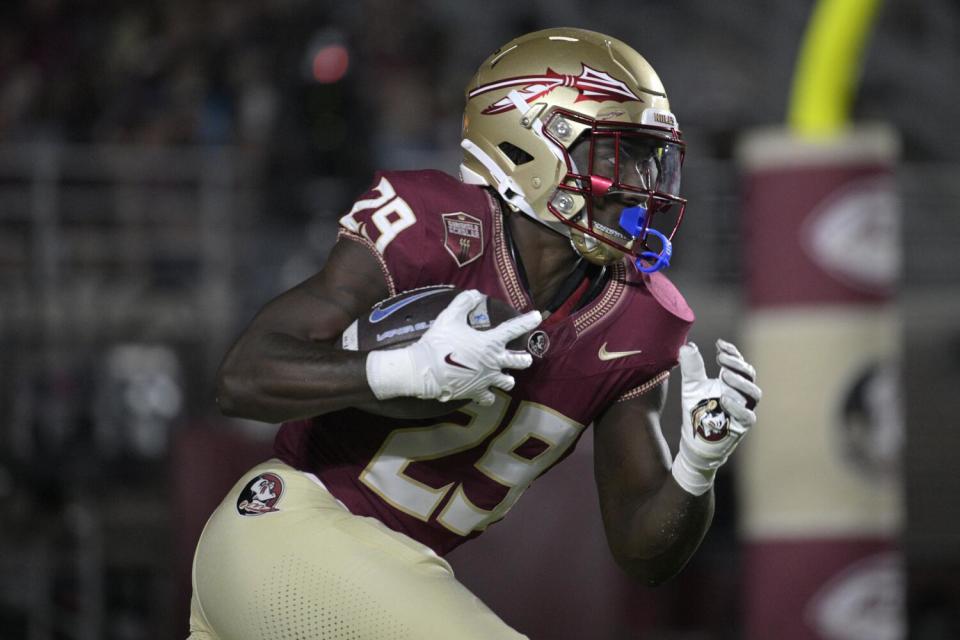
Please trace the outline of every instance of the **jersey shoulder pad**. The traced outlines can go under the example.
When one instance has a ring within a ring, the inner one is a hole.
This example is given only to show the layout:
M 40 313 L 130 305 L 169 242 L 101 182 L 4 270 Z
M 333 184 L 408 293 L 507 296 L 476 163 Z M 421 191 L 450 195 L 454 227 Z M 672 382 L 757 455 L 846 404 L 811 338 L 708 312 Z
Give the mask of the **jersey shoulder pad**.
M 695 315 L 684 297 L 670 279 L 660 271 L 649 274 L 644 274 L 632 268 L 628 268 L 629 277 L 635 282 L 641 281 L 651 296 L 662 310 L 682 322 L 692 323 L 695 319 Z
M 679 360 L 679 349 L 685 342 L 695 317 L 685 299 L 669 279 L 661 273 L 643 274 L 628 266 L 625 278 L 629 299 L 623 312 L 618 315 L 616 325 L 607 335 L 618 338 L 617 344 L 633 344 L 628 337 L 638 338 L 643 355 L 634 360 L 626 358 L 622 361 L 627 365 L 616 378 L 618 386 L 612 402 L 629 401 L 647 393 L 667 379 Z
M 446 272 L 458 267 L 446 248 L 448 230 L 452 217 L 465 216 L 468 223 L 480 228 L 489 228 L 490 208 L 487 197 L 481 188 L 464 184 L 443 172 L 434 170 L 384 171 L 376 173 L 371 188 L 356 201 L 350 211 L 338 222 L 344 232 L 360 237 L 369 244 L 383 262 L 398 291 L 425 285 L 448 283 L 450 274 Z M 478 243 L 488 241 L 481 232 Z
M 685 342 L 689 331 L 695 319 L 694 313 L 673 283 L 663 273 L 643 274 L 628 266 L 627 285 L 630 297 L 625 316 L 620 321 L 629 327 L 641 327 L 648 357 L 649 372 L 663 372 L 672 368 L 678 363 L 679 349 Z

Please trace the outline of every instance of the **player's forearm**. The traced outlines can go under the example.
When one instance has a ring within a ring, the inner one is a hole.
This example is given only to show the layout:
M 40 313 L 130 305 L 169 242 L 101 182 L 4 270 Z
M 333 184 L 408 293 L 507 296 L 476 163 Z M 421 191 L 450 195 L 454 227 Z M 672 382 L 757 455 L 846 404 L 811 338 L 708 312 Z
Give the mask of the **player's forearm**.
M 714 513 L 714 495 L 712 490 L 696 497 L 682 489 L 669 475 L 657 491 L 641 500 L 625 502 L 613 517 L 608 517 L 607 531 L 610 544 L 619 565 L 632 576 L 650 586 L 657 586 L 679 573 L 695 552 L 709 528 Z
M 310 417 L 376 400 L 366 380 L 365 353 L 336 350 L 326 343 L 304 341 L 284 334 L 270 333 L 257 336 L 245 336 L 229 352 L 217 375 L 217 402 L 221 412 L 227 415 L 274 423 Z

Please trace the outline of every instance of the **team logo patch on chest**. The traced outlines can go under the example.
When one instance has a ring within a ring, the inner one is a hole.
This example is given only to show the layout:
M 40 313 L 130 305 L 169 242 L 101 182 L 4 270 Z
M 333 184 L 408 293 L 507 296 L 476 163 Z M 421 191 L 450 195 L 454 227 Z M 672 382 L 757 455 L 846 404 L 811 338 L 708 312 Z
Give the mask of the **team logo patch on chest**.
M 550 340 L 548 334 L 541 330 L 537 330 L 528 337 L 527 349 L 530 354 L 538 358 L 543 358 L 546 354 L 550 346 Z
M 240 515 L 247 516 L 255 516 L 278 511 L 277 504 L 282 497 L 284 488 L 282 479 L 277 475 L 269 472 L 258 475 L 245 485 L 237 500 L 237 510 Z
M 483 253 L 484 246 L 483 239 L 483 226 L 481 220 L 473 216 L 460 212 L 442 214 L 444 226 L 444 243 L 447 251 L 457 263 L 458 267 L 462 267 L 478 259 Z

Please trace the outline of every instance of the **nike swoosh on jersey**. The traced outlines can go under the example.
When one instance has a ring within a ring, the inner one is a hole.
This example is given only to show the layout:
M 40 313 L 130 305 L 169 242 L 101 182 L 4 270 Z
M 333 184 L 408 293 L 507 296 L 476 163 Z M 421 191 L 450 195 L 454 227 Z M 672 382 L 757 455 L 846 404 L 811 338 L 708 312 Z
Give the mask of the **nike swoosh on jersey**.
M 453 360 L 452 356 L 452 352 L 445 355 L 444 362 L 453 366 L 461 368 L 472 371 L 474 371 L 474 369 L 458 362 Z
M 641 354 L 643 350 L 619 351 L 607 351 L 607 344 L 605 341 L 598 351 L 598 356 L 601 361 L 607 361 L 630 356 Z
M 445 291 L 444 289 L 437 289 L 419 293 L 394 303 L 386 307 L 378 307 L 373 309 L 370 314 L 369 319 L 370 323 L 378 323 L 404 307 L 416 301 L 435 294 Z

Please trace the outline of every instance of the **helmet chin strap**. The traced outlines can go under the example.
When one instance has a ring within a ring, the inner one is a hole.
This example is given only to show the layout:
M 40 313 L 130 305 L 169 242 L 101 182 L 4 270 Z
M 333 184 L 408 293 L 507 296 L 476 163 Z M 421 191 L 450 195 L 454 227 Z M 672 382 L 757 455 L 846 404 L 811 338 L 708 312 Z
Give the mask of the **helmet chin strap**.
M 524 192 L 514 179 L 506 174 L 489 155 L 469 139 L 465 138 L 461 141 L 461 147 L 479 161 L 488 171 L 496 184 L 492 185 L 506 202 L 533 219 L 539 221 L 538 217 L 526 199 Z M 461 165 L 461 174 L 465 179 L 469 177 L 473 180 L 479 179 L 480 184 L 487 182 L 474 172 Z

